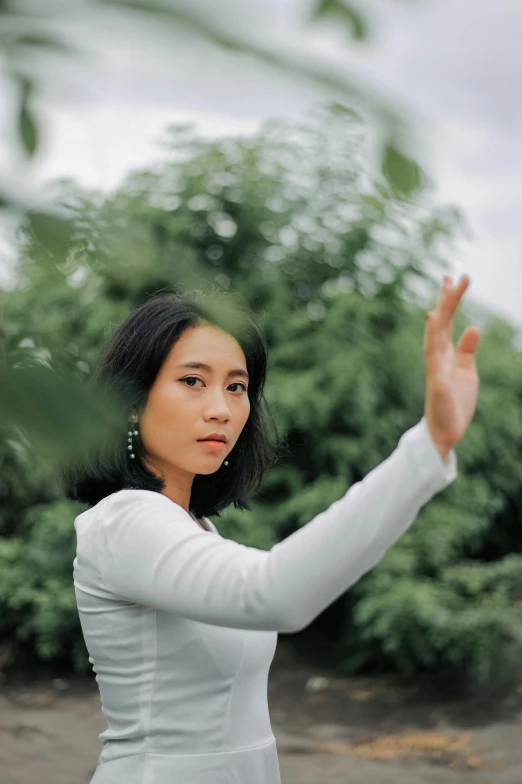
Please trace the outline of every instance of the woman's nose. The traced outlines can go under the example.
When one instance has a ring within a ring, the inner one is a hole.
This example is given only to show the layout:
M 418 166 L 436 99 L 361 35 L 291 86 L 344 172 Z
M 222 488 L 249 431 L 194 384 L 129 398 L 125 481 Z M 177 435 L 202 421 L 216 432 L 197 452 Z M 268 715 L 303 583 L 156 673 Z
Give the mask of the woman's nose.
M 230 409 L 223 393 L 218 392 L 214 395 L 211 395 L 207 403 L 207 415 L 211 418 L 217 417 L 221 419 L 228 419 L 230 416 Z

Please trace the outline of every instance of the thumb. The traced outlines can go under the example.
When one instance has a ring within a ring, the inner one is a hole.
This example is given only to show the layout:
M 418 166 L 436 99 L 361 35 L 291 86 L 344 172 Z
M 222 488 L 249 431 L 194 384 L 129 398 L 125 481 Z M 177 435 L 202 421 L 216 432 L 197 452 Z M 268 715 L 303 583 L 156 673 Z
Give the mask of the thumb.
M 475 356 L 478 346 L 480 338 L 480 332 L 479 327 L 475 325 L 471 325 L 466 328 L 459 341 L 457 347 L 457 364 L 459 368 L 466 369 L 472 369 L 475 365 Z

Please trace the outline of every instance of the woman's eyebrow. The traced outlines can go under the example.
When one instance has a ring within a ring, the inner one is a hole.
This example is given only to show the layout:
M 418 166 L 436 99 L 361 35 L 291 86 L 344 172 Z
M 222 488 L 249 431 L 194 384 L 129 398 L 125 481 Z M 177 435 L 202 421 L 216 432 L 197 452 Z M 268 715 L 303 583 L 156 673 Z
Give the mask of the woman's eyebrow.
M 202 369 L 208 372 L 213 372 L 213 368 L 207 364 L 202 362 L 195 361 L 189 362 L 178 365 L 175 367 L 184 367 L 196 369 Z M 236 376 L 238 375 L 248 379 L 249 375 L 247 371 L 243 369 L 236 369 L 229 371 L 227 377 Z

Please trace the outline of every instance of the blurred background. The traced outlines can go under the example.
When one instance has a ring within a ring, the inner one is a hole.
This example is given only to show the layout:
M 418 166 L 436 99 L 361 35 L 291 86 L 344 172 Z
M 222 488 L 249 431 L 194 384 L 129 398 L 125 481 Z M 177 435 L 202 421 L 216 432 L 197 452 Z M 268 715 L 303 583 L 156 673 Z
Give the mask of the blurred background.
M 255 312 L 268 338 L 270 358 L 266 395 L 282 438 L 281 457 L 266 475 L 251 512 L 228 509 L 214 521 L 223 535 L 265 550 L 306 523 L 390 454 L 403 432 L 423 416 L 425 378 L 422 348 L 425 311 L 434 305 L 443 274 L 469 274 L 473 282 L 456 320 L 456 338 L 471 321 L 483 330 L 478 360 L 482 391 L 474 421 L 457 449 L 460 479 L 433 500 L 381 563 L 300 634 L 281 635 L 269 685 L 269 701 L 286 784 L 318 781 L 388 783 L 391 765 L 404 782 L 521 781 L 519 740 L 522 702 L 522 264 L 518 223 L 522 176 L 519 90 L 522 7 L 512 1 L 386 0 L 219 0 L 73 0 L 5 0 L 0 3 L 0 767 L 0 784 L 88 782 L 100 750 L 97 735 L 106 727 L 76 608 L 71 574 L 76 545 L 73 520 L 84 508 L 63 498 L 56 471 L 81 446 L 94 445 L 117 420 L 111 401 L 95 397 L 85 386 L 103 345 L 132 308 L 158 290 L 200 291 L 206 294 L 236 291 Z M 211 310 L 225 329 L 233 315 L 231 303 Z

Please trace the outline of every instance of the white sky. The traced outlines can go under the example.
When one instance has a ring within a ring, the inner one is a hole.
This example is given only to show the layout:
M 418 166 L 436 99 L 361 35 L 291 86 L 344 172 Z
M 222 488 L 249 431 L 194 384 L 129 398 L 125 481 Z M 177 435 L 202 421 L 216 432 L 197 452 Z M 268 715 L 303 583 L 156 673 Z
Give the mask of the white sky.
M 522 326 L 522 259 L 519 215 L 522 198 L 522 101 L 522 4 L 517 0 L 426 0 L 366 0 L 365 5 L 375 20 L 374 44 L 356 45 L 334 28 L 324 26 L 311 37 L 297 19 L 310 4 L 300 0 L 219 0 L 235 21 L 258 38 L 343 63 L 375 85 L 393 103 L 410 109 L 410 121 L 420 142 L 411 150 L 437 182 L 438 201 L 455 203 L 463 209 L 474 239 L 463 243 L 454 259 L 453 273 L 469 272 L 473 284 L 468 294 Z M 151 37 L 144 22 L 123 34 L 121 26 L 107 24 L 96 27 L 96 58 L 75 64 L 57 60 L 39 105 L 45 133 L 42 149 L 30 168 L 13 158 L 9 137 L 11 101 L 6 91 L 0 98 L 0 166 L 6 179 L 15 186 L 62 175 L 71 176 L 83 185 L 106 189 L 114 187 L 131 168 L 162 156 L 155 145 L 167 123 L 193 118 L 203 133 L 215 135 L 253 131 L 263 119 L 273 116 L 297 116 L 324 94 L 246 63 L 239 65 L 223 55 L 205 56 L 168 31 Z M 10 260 L 4 244 L 0 246 L 0 271 Z M 207 9 L 218 1 L 206 0 Z

